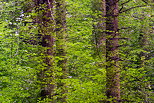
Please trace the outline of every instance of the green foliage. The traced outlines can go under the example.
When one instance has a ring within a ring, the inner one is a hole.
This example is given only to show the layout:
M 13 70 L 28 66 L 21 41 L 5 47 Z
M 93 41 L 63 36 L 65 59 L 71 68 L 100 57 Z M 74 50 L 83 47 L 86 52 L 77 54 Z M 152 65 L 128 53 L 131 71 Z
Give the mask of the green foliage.
M 92 15 L 93 12 L 91 8 L 92 7 L 91 2 L 91 0 L 81 1 L 76 1 L 76 2 L 69 0 L 67 6 L 68 4 L 68 12 L 67 16 L 70 18 L 67 18 L 68 35 L 67 44 L 67 49 L 68 65 L 69 72 L 68 87 L 68 102 L 78 103 L 95 103 L 99 102 L 102 98 L 105 99 L 105 89 L 105 68 L 100 68 L 97 65 L 99 61 L 99 59 L 94 59 L 93 57 L 94 51 L 91 49 L 93 48 L 91 44 L 93 29 L 93 20 Z
M 151 24 L 152 18 L 151 19 L 152 13 L 152 9 L 151 7 L 147 5 L 147 6 L 132 9 L 131 11 L 127 11 L 130 13 L 123 12 L 119 17 L 120 23 L 120 30 L 121 38 L 129 38 L 127 39 L 121 40 L 121 45 L 125 45 L 120 48 L 122 51 L 121 50 L 121 55 L 123 62 L 121 62 L 122 64 L 121 81 L 122 81 L 121 85 L 122 89 L 122 98 L 129 101 L 134 102 L 152 102 L 151 96 L 153 93 L 149 90 L 148 86 L 151 85 L 151 81 L 153 81 L 148 75 L 152 73 L 148 72 L 148 73 L 146 72 L 153 69 L 149 68 L 153 66 L 148 64 L 153 62 L 149 59 L 152 57 L 149 58 L 150 54 L 154 54 L 151 51 L 153 44 L 151 44 L 153 33 L 151 32 L 152 28 Z M 133 2 L 127 3 L 128 7 L 126 8 L 130 8 L 137 5 L 142 5 L 145 3 L 141 2 L 135 2 L 131 1 Z
M 42 47 L 39 43 L 41 40 L 38 35 L 40 29 L 37 24 L 31 22 L 38 16 L 33 7 L 31 12 L 27 12 L 33 4 L 30 0 L 26 2 L 22 0 L 4 0 L 0 2 L 0 102 L 5 103 L 47 103 L 50 101 L 47 97 L 42 101 L 40 97 L 41 88 L 41 84 L 46 84 L 46 82 L 40 81 L 39 74 L 41 70 L 45 70 L 47 65 L 43 60 L 46 56 L 41 52 L 49 49 Z M 66 0 L 67 6 L 66 25 L 67 29 L 66 38 L 66 42 L 59 40 L 55 37 L 59 45 L 65 45 L 67 64 L 67 78 L 64 79 L 58 78 L 63 76 L 62 68 L 57 63 L 65 58 L 65 56 L 54 56 L 52 61 L 54 61 L 52 79 L 53 80 L 51 84 L 65 83 L 67 93 L 57 95 L 59 94 L 64 88 L 54 88 L 57 94 L 54 98 L 55 100 L 61 96 L 66 96 L 66 101 L 69 103 L 98 103 L 107 99 L 105 92 L 106 92 L 106 71 L 105 67 L 107 63 L 103 57 L 99 57 L 94 49 L 94 46 L 98 46 L 93 42 L 94 36 L 94 25 L 97 25 L 102 17 L 99 7 L 94 8 L 94 5 L 99 4 L 100 0 L 93 1 L 91 0 Z M 154 80 L 153 71 L 154 60 L 153 58 L 154 54 L 153 50 L 154 44 L 153 18 L 152 3 L 147 4 L 141 0 L 130 0 L 130 3 L 122 4 L 128 0 L 119 1 L 119 8 L 123 8 L 119 17 L 119 23 L 120 45 L 119 49 L 121 70 L 121 97 L 124 102 L 143 102 L 152 103 L 154 100 L 154 96 L 153 92 L 154 88 Z M 128 10 L 128 9 L 140 5 L 146 5 L 148 6 L 139 7 Z M 45 76 L 50 76 L 52 72 L 46 72 Z M 98 33 L 104 31 L 97 28 L 99 32 Z M 45 78 L 45 80 L 51 79 L 51 78 Z M 55 44 L 53 49 L 56 49 Z M 58 103 L 61 101 L 55 101 Z M 102 52 L 106 51 L 97 51 Z
M 32 47 L 32 45 L 25 44 L 22 40 L 24 38 L 20 35 L 27 35 L 28 32 L 20 32 L 25 30 L 21 29 L 23 28 L 22 17 L 23 14 L 21 14 L 22 8 L 22 2 L 20 1 L 17 2 L 13 1 L 4 2 L 4 1 L 1 3 L 3 4 L 3 8 L 1 11 L 1 19 L 0 40 L 1 38 L 0 46 L 1 44 L 0 53 L 1 59 L 0 66 L 1 64 L 0 72 L 1 70 L 0 81 L 1 86 L 0 97 L 0 102 L 7 103 L 14 103 L 12 102 L 19 103 L 28 103 L 35 102 L 38 94 L 38 89 L 36 88 L 40 88 L 36 85 L 35 84 L 37 79 L 36 76 L 36 62 L 33 60 L 37 58 L 36 53 L 37 48 L 36 47 Z

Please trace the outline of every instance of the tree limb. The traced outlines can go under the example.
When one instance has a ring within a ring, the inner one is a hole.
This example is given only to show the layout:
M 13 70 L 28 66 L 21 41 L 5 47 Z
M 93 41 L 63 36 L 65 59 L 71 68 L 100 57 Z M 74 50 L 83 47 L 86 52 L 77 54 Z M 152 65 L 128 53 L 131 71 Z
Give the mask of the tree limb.
M 132 0 L 129 0 L 121 4 L 122 6 L 127 3 L 131 1 Z
M 135 6 L 125 10 L 118 12 L 121 13 L 126 12 L 133 9 L 140 7 L 148 6 L 146 5 L 138 5 L 140 6 Z
M 121 4 L 122 6 L 119 11 L 120 12 L 121 12 L 124 6 L 124 4 L 126 4 L 132 0 L 129 0 Z
M 148 4 L 148 2 L 144 0 L 141 0 L 145 3 Z

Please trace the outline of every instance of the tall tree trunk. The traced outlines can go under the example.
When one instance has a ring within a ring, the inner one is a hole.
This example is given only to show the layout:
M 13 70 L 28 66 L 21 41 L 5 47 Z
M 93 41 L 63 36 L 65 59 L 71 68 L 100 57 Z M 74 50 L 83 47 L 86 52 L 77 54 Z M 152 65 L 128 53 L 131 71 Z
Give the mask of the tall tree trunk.
M 106 40 L 105 35 L 106 35 L 105 32 L 106 28 L 105 19 L 106 11 L 105 0 L 93 0 L 92 3 L 92 8 L 93 12 L 94 12 L 93 19 L 94 19 L 93 22 L 97 22 L 97 24 L 94 24 L 93 27 L 94 28 L 93 32 L 94 44 L 94 48 L 95 52 L 94 57 L 96 57 L 96 55 L 100 57 L 98 58 L 101 58 L 101 60 L 103 59 L 105 60 L 106 49 L 105 47 L 106 43 L 105 40 L 106 42 L 105 38 Z M 94 16 L 94 15 L 98 15 L 96 16 Z
M 45 56 L 44 59 L 45 67 L 46 68 L 41 71 L 40 76 L 42 86 L 42 90 L 41 95 L 42 99 L 44 99 L 48 98 L 51 103 L 58 102 L 65 102 L 65 100 L 66 96 L 64 95 L 66 92 L 66 87 L 64 82 L 62 81 L 67 77 L 66 68 L 65 46 L 64 42 L 65 43 L 66 24 L 66 19 L 65 17 L 66 13 L 65 4 L 65 0 L 35 0 L 36 10 L 38 14 L 38 15 L 35 21 L 39 26 L 39 32 L 41 36 L 42 40 L 41 39 L 41 44 L 45 49 L 43 52 Z M 56 47 L 55 51 L 54 48 L 54 47 Z M 54 57 L 54 62 L 53 60 Z
M 58 79 L 57 84 L 57 88 L 60 92 L 58 94 L 58 101 L 65 102 L 66 102 L 66 98 L 65 94 L 67 91 L 66 92 L 66 87 L 64 82 L 63 80 L 67 77 L 66 64 L 66 58 L 65 47 L 66 43 L 65 45 L 66 28 L 66 13 L 65 0 L 55 0 L 56 3 L 55 4 L 56 9 L 55 12 L 56 30 L 55 28 L 56 38 L 56 56 L 57 60 L 55 61 L 57 61 L 56 66 L 57 64 L 57 72 L 59 72 L 57 76 Z
M 106 74 L 107 82 L 106 87 L 107 89 L 106 94 L 109 99 L 113 99 L 112 102 L 119 102 L 120 100 L 120 66 L 118 60 L 119 62 L 119 56 L 118 45 L 119 47 L 118 40 L 119 36 L 118 31 L 118 0 L 106 0 L 106 60 L 107 64 L 106 69 Z
M 41 96 L 42 100 L 45 100 L 46 98 L 50 99 L 47 101 L 53 102 L 54 91 L 55 87 L 54 81 L 53 70 L 53 58 L 54 52 L 53 48 L 54 42 L 54 29 L 55 23 L 54 25 L 53 10 L 53 0 L 34 0 L 35 6 L 35 10 L 37 14 L 37 18 L 36 16 L 35 21 L 37 23 L 39 30 L 38 29 L 39 34 L 41 37 L 41 41 L 43 57 L 42 56 L 44 63 L 44 68 L 41 70 L 38 78 L 40 79 L 41 85 Z

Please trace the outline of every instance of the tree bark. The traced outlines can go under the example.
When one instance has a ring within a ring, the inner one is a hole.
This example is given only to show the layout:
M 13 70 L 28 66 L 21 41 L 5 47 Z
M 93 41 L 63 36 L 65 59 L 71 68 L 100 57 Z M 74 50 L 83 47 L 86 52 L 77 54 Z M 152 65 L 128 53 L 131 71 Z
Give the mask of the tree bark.
M 44 59 L 45 67 L 40 73 L 40 77 L 42 84 L 42 88 L 41 95 L 42 99 L 46 99 L 46 98 L 50 99 L 50 101 L 51 103 L 58 102 L 65 102 L 66 96 L 64 95 L 66 92 L 66 87 L 64 82 L 62 81 L 67 77 L 66 66 L 65 46 L 64 42 L 65 43 L 66 24 L 66 19 L 65 17 L 66 13 L 65 4 L 65 0 L 35 0 L 36 10 L 38 15 L 35 21 L 38 24 L 39 28 L 39 32 L 41 36 L 41 44 L 44 49 L 43 54 L 45 55 L 43 59 Z M 54 61 L 53 59 L 54 57 Z
M 53 102 L 54 91 L 55 87 L 54 81 L 53 70 L 54 69 L 53 64 L 54 48 L 53 50 L 54 42 L 54 31 L 55 27 L 53 13 L 53 0 L 33 0 L 33 1 L 35 5 L 35 10 L 37 15 L 34 21 L 38 26 L 39 30 L 38 30 L 40 38 L 41 38 L 40 43 L 42 47 L 43 58 L 42 56 L 42 58 L 44 62 L 44 68 L 40 70 L 38 77 L 40 79 L 41 85 L 41 96 L 42 100 L 49 99 L 48 102 Z
M 59 91 L 58 96 L 57 100 L 63 102 L 63 103 L 66 102 L 66 95 L 65 95 L 67 91 L 66 90 L 66 86 L 63 80 L 67 78 L 66 63 L 66 58 L 65 47 L 66 43 L 65 45 L 66 28 L 66 13 L 65 0 L 55 0 L 56 3 L 55 4 L 56 9 L 55 12 L 56 30 L 55 28 L 56 38 L 56 59 L 57 57 L 56 61 L 58 62 L 56 62 L 58 75 L 57 76 L 58 79 L 57 84 L 57 88 L 60 92 Z
M 108 99 L 112 99 L 112 102 L 120 102 L 120 73 L 119 56 L 118 45 L 119 47 L 118 40 L 119 35 L 118 32 L 118 4 L 118 0 L 106 0 L 106 60 L 107 64 L 106 69 L 106 76 L 107 80 L 106 89 L 107 89 L 106 94 L 108 98 Z

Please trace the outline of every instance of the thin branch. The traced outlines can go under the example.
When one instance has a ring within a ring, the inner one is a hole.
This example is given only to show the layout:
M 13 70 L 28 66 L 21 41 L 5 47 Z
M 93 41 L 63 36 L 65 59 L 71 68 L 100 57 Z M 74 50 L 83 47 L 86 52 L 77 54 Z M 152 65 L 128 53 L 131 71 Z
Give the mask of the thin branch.
M 141 0 L 145 3 L 148 4 L 148 2 L 144 0 Z
M 126 4 L 132 0 L 129 0 L 121 4 L 122 6 L 119 11 L 120 13 L 124 7 L 124 4 Z
M 140 6 L 135 6 L 125 10 L 118 12 L 121 13 L 126 12 L 133 9 L 140 7 L 144 7 L 148 5 L 138 5 Z
M 132 0 L 129 0 L 121 4 L 123 6 L 125 4 L 126 4 Z
M 124 7 L 124 5 L 130 2 L 132 0 L 129 0 L 121 4 L 122 6 L 119 11 L 119 14 L 121 12 Z
M 119 13 L 122 11 L 123 7 L 123 4 L 119 11 Z

